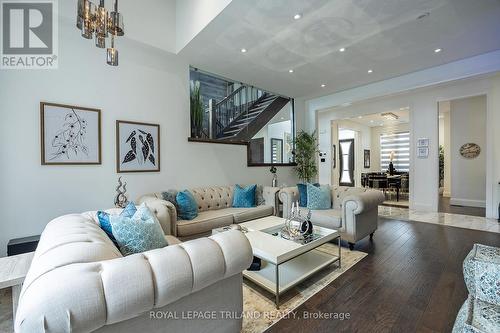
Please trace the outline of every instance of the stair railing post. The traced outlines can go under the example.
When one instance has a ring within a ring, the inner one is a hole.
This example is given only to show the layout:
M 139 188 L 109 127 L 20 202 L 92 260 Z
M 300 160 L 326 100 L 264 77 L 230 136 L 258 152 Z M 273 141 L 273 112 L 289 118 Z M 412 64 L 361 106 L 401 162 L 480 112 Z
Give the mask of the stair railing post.
M 215 103 L 214 99 L 210 99 L 209 102 L 208 107 L 209 117 L 209 135 L 210 139 L 215 139 L 216 137 L 216 127 L 215 129 L 216 123 L 216 113 L 214 109 Z

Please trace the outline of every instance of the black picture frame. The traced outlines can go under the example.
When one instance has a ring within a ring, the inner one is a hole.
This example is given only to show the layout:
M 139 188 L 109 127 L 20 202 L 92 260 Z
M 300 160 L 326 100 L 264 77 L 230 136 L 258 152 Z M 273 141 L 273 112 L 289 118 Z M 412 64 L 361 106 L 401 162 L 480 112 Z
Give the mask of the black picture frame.
M 369 169 L 371 166 L 371 161 L 370 150 L 365 149 L 364 152 L 364 167 L 365 169 Z
M 335 169 L 336 167 L 336 157 L 337 159 L 336 154 L 336 146 L 334 143 L 332 146 L 332 168 Z

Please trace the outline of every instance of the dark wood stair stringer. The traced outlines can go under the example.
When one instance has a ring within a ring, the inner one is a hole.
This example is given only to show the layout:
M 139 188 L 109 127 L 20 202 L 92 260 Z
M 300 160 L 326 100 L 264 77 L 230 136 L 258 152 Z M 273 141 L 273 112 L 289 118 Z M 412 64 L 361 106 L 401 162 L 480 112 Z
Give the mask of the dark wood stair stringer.
M 248 126 L 244 127 L 234 136 L 228 137 L 227 139 L 235 140 L 240 141 L 248 141 L 264 127 L 275 115 L 279 113 L 286 104 L 290 102 L 290 99 L 278 96 L 252 120 L 248 124 Z

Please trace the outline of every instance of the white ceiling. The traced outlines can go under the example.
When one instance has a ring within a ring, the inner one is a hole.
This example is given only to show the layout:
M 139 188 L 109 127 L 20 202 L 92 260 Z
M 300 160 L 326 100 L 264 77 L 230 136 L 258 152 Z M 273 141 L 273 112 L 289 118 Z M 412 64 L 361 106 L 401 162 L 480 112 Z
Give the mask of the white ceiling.
M 500 49 L 500 0 L 494 0 L 272 0 L 234 0 L 178 54 L 187 58 L 192 65 L 211 72 L 291 97 L 316 97 L 367 84 L 495 50 Z M 292 19 L 297 12 L 304 16 L 299 20 Z M 417 21 L 418 16 L 427 12 L 431 14 Z M 434 53 L 435 48 L 442 48 L 442 52 Z M 346 47 L 346 52 L 339 52 L 340 47 Z M 249 52 L 241 53 L 240 48 L 246 48 Z M 373 73 L 367 74 L 368 69 L 373 69 Z
M 400 118 L 393 120 L 389 120 L 383 117 L 381 113 L 371 114 L 348 119 L 353 122 L 370 127 L 388 126 L 392 126 L 405 123 L 409 123 L 409 109 L 405 108 L 398 110 L 392 110 L 386 111 L 392 113 L 398 116 Z

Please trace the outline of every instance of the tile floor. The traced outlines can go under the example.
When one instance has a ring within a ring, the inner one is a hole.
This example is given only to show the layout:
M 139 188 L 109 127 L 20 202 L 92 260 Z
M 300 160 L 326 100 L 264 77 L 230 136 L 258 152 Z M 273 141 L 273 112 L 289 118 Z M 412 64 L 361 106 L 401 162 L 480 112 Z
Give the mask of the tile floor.
M 409 220 L 443 225 L 462 228 L 485 231 L 500 233 L 500 223 L 496 220 L 483 217 L 446 213 L 425 212 L 402 208 L 397 207 L 379 206 L 379 215 L 387 218 Z

